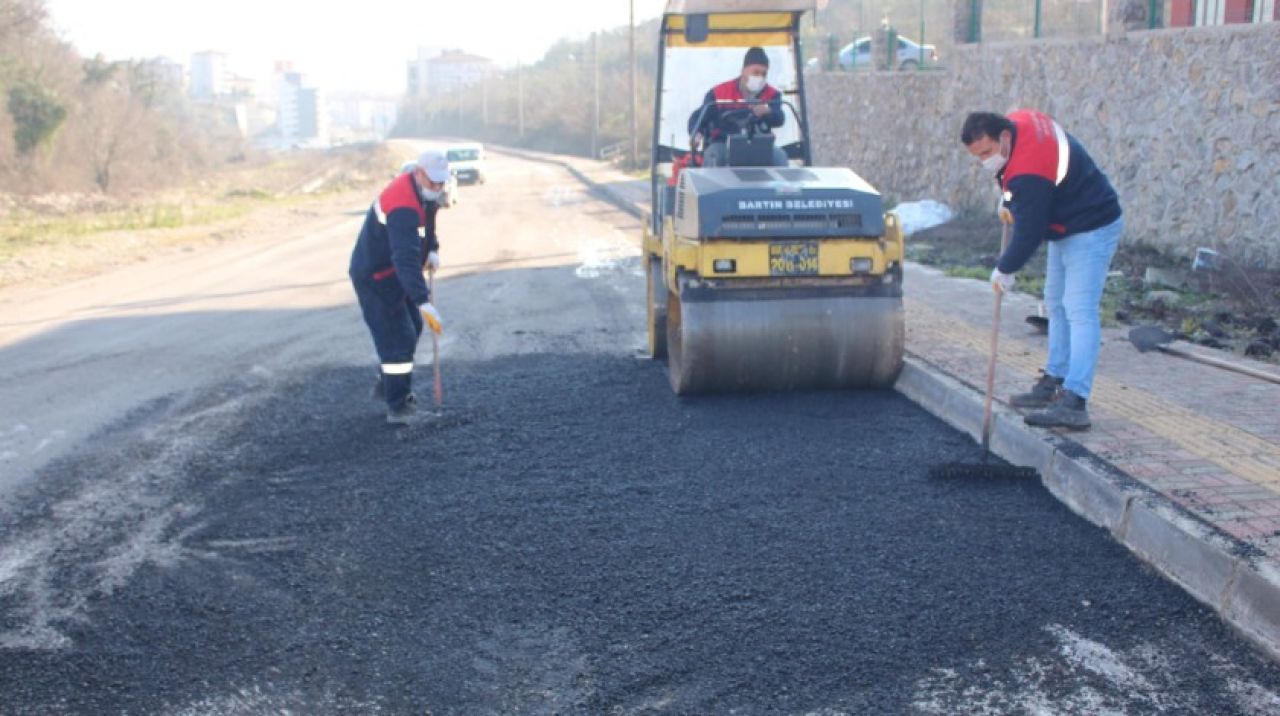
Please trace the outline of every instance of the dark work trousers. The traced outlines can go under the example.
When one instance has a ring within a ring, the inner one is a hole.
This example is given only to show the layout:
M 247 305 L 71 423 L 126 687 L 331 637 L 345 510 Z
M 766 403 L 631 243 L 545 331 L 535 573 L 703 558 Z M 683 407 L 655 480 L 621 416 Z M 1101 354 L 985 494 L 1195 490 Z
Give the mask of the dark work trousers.
M 398 286 L 395 277 L 391 276 L 381 281 L 352 279 L 365 322 L 369 329 L 379 360 L 386 401 L 390 409 L 402 408 L 412 391 L 412 374 L 416 345 L 423 330 L 424 322 L 419 310 Z

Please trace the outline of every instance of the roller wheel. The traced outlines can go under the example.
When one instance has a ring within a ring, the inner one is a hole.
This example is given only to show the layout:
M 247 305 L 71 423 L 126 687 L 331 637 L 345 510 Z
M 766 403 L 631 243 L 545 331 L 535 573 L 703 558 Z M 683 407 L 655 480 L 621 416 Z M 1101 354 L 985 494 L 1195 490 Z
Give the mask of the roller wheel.
M 687 357 L 684 350 L 683 320 L 682 305 L 680 298 L 676 293 L 668 291 L 667 296 L 666 340 L 669 379 L 673 391 L 678 395 L 693 393 L 690 367 L 687 363 Z
M 650 357 L 656 360 L 665 360 L 668 354 L 667 341 L 667 291 L 663 278 L 661 260 L 651 257 L 646 262 L 648 348 Z

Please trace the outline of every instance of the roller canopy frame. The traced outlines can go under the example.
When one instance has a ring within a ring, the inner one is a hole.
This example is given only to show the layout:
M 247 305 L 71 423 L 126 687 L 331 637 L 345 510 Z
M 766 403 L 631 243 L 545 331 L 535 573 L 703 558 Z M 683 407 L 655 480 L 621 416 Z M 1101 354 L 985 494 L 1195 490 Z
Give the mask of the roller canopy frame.
M 825 9 L 829 0 L 669 0 L 663 14 L 672 15 L 739 13 L 794 12 L 814 11 Z

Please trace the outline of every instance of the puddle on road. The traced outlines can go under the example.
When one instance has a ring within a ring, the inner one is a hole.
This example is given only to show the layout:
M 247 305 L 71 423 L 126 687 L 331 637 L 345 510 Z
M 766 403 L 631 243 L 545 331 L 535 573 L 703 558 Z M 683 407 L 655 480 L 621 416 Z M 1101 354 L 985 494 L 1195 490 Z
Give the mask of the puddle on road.
M 579 265 L 575 270 L 575 277 L 582 279 L 598 279 L 627 275 L 643 277 L 644 273 L 635 246 L 615 236 L 612 240 L 594 241 L 579 245 L 578 250 Z

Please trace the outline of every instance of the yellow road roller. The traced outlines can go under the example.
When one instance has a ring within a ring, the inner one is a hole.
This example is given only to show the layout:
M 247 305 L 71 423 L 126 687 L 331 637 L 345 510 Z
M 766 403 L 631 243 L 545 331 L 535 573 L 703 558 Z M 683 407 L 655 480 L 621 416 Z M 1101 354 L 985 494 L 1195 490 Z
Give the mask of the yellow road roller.
M 884 211 L 881 195 L 851 169 L 813 166 L 806 108 L 799 24 L 806 11 L 818 8 L 817 0 L 669 0 L 662 20 L 653 137 L 651 208 L 644 225 L 649 351 L 653 359 L 667 359 L 671 386 L 676 393 L 891 387 L 903 366 L 904 326 L 902 299 L 903 236 L 895 216 Z M 728 82 L 744 71 L 744 54 L 758 47 L 767 55 L 767 84 L 774 90 L 736 96 Z M 700 122 L 709 105 L 716 105 L 724 145 L 713 152 L 693 140 L 707 138 Z M 766 96 L 786 113 L 784 123 L 766 122 L 752 107 Z

